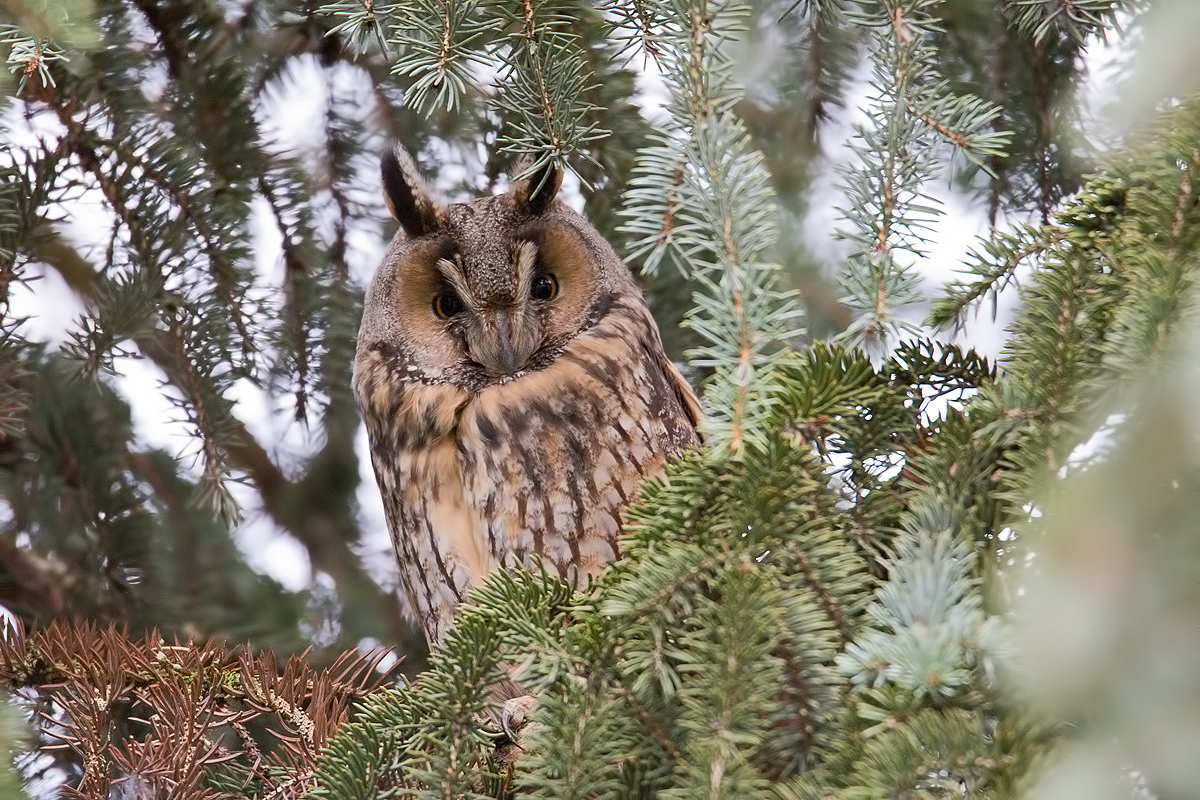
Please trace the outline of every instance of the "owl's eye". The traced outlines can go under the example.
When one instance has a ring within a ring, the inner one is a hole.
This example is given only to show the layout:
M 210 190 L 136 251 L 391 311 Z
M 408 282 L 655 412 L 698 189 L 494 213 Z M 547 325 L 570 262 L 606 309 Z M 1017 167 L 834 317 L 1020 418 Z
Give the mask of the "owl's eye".
M 559 285 L 557 280 L 553 274 L 547 273 L 543 273 L 534 278 L 531 289 L 531 294 L 534 299 L 541 300 L 552 300 L 557 296 L 559 289 Z
M 434 297 L 432 305 L 435 315 L 440 319 L 444 320 L 454 316 L 462 311 L 464 307 L 460 298 L 454 292 L 445 292 Z

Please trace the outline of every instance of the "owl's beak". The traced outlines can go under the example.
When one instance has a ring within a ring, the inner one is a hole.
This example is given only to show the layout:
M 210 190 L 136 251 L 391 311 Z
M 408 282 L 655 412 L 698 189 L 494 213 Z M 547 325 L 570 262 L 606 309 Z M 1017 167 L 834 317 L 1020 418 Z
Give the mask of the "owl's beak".
M 518 311 L 505 309 L 495 314 L 493 325 L 490 330 L 485 330 L 482 340 L 472 354 L 474 358 L 492 373 L 499 376 L 511 376 L 518 372 L 525 364 L 536 346 L 536 342 L 526 341 L 530 338 L 524 331 L 515 326 L 513 317 Z
M 507 315 L 501 314 L 497 322 L 495 359 L 505 375 L 513 375 L 519 368 L 518 360 L 513 338 L 511 322 Z

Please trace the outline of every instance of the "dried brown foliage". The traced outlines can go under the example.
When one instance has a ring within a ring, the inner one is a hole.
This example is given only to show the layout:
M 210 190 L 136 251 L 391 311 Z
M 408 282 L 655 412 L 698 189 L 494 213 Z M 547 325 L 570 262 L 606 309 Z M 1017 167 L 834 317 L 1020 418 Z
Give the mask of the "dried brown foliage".
M 224 798 L 300 798 L 310 789 L 317 752 L 349 717 L 351 704 L 382 684 L 388 676 L 377 669 L 388 651 L 367 655 L 348 651 L 323 671 L 312 668 L 301 653 L 280 665 L 272 652 L 257 653 L 215 642 L 167 642 L 155 631 L 133 640 L 120 626 L 57 622 L 33 632 L 11 627 L 0 641 L 0 686 L 33 702 L 40 744 L 70 776 L 62 796 L 106 800 L 111 797 L 216 800 Z

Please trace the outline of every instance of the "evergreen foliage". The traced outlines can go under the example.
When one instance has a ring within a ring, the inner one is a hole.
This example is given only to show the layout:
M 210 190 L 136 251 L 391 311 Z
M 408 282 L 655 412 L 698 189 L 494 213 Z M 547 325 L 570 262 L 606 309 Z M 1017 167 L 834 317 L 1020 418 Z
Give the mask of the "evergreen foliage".
M 938 168 L 937 145 L 948 145 L 977 166 L 987 158 L 1003 156 L 1011 132 L 987 130 L 1001 113 L 999 107 L 978 97 L 952 94 L 947 81 L 938 77 L 932 69 L 934 49 L 932 41 L 939 28 L 931 12 L 937 4 L 932 0 L 889 0 L 871 12 L 853 15 L 858 23 L 872 32 L 872 95 L 867 99 L 869 123 L 857 126 L 852 148 L 859 164 L 845 170 L 846 218 L 854 227 L 843 234 L 855 247 L 843 274 L 848 304 L 859 313 L 844 334 L 858 344 L 916 329 L 897 314 L 897 308 L 920 300 L 914 272 L 898 255 L 923 256 L 923 231 L 938 212 L 925 187 Z
M 26 800 L 27 795 L 24 791 L 24 782 L 16 769 L 15 758 L 24 745 L 24 724 L 15 705 L 6 697 L 0 703 L 0 749 L 3 753 L 3 762 L 0 762 L 0 791 L 6 797 L 16 800 Z
M 1078 466 L 1045 497 L 1046 514 L 1023 528 L 1023 537 L 1037 542 L 1042 564 L 1040 575 L 1029 568 L 1021 575 L 1028 592 L 1016 603 L 1030 694 L 1045 712 L 1070 720 L 1078 732 L 1031 794 L 1035 797 L 1083 796 L 1110 798 L 1129 796 L 1130 783 L 1144 796 L 1167 797 L 1195 792 L 1196 765 L 1177 750 L 1177 743 L 1194 740 L 1197 732 L 1196 652 L 1192 626 L 1197 611 L 1195 590 L 1198 455 L 1196 407 L 1198 328 L 1194 268 L 1183 300 L 1186 320 L 1150 369 L 1151 375 L 1123 404 L 1129 415 L 1112 431 L 1104 456 L 1088 466 Z M 1138 765 L 1136 775 L 1121 768 L 1124 764 Z
M 669 80 L 671 125 L 657 133 L 655 144 L 643 150 L 627 196 L 625 232 L 631 236 L 630 259 L 653 275 L 664 261 L 676 265 L 694 286 L 693 307 L 683 322 L 698 334 L 699 346 L 688 354 L 692 365 L 715 372 L 705 397 L 711 410 L 703 430 L 714 443 L 737 450 L 746 438 L 756 436 L 764 420 L 770 385 L 763 379 L 783 337 L 799 334 L 790 297 L 774 291 L 776 266 L 765 259 L 775 237 L 776 210 L 760 155 L 755 151 L 742 123 L 730 109 L 741 93 L 733 83 L 733 65 L 724 44 L 743 28 L 750 8 L 734 1 L 715 5 L 695 0 L 667 4 L 650 12 L 652 27 L 637 33 L 654 36 L 652 55 Z
M 1200 106 L 1185 81 L 1125 146 L 1099 159 L 1081 133 L 1077 90 L 1087 46 L 1161 9 L 1113 0 L 763 0 L 613 0 L 214 2 L 100 0 L 52 9 L 35 0 L 0 0 L 0 53 L 13 71 L 0 112 L 0 604 L 24 622 L 0 648 L 0 681 L 38 714 L 26 779 L 57 736 L 69 745 L 54 761 L 69 793 L 96 798 L 185 787 L 193 796 L 434 797 L 747 797 L 820 798 L 1080 796 L 1098 779 L 1154 797 L 1194 795 L 1195 680 L 1194 523 L 1194 388 Z M 376 156 L 390 137 L 442 169 L 438 189 L 451 198 L 497 188 L 507 163 L 567 165 L 579 179 L 576 200 L 639 274 L 672 351 L 704 390 L 707 444 L 646 485 L 629 515 L 621 561 L 582 591 L 526 570 L 495 574 L 475 595 L 427 667 L 392 595 L 364 561 L 356 411 L 348 388 L 362 286 L 384 211 L 372 197 Z M 986 206 L 996 227 L 936 299 L 922 285 L 941 184 Z M 252 569 L 242 548 L 247 515 L 298 541 L 320 579 L 292 592 Z M 182 454 L 145 443 L 124 371 L 135 357 L 151 365 L 189 438 Z M 1015 285 L 1022 302 L 997 363 L 935 333 L 966 330 L 979 307 Z M 50 274 L 83 304 L 61 347 L 39 336 L 20 304 L 42 292 Z M 804 231 L 836 167 L 844 251 L 831 282 Z M 538 699 L 517 744 L 501 742 L 493 686 L 510 678 Z M 364 693 L 383 679 L 349 651 L 365 640 L 397 642 L 410 672 L 400 686 Z M 324 94 L 313 142 L 291 146 L 277 121 L 301 95 Z M 248 421 L 247 392 L 294 419 L 282 444 Z M 242 715 L 284 738 L 264 751 L 257 734 L 230 738 Z M 656 113 L 639 109 L 647 76 L 659 76 L 667 102 Z M 263 227 L 278 235 L 278 269 L 261 267 Z M 853 133 L 843 155 L 827 145 L 845 119 Z M 168 748 L 166 719 L 195 746 Z M 0 751 L 18 727 L 0 718 Z M 168 648 L 153 630 L 189 643 Z
M 1031 758 L 1027 739 L 999 751 L 986 732 L 1002 712 L 971 715 L 981 702 L 996 704 L 994 668 L 999 620 L 983 612 L 964 512 L 949 507 L 946 483 L 929 485 L 892 464 L 921 445 L 932 452 L 908 459 L 934 481 L 931 460 L 957 453 L 958 437 L 923 429 L 916 392 L 935 380 L 904 382 L 912 373 L 949 381 L 991 380 L 991 370 L 948 349 L 940 360 L 913 347 L 876 369 L 864 356 L 839 349 L 817 348 L 780 364 L 774 412 L 758 443 L 734 455 L 717 450 L 682 459 L 646 488 L 628 527 L 624 558 L 587 592 L 574 595 L 550 576 L 506 573 L 488 581 L 427 674 L 391 701 L 399 707 L 448 707 L 443 681 L 464 681 L 457 691 L 469 691 L 478 651 L 492 652 L 493 679 L 501 663 L 516 665 L 513 677 L 543 701 L 513 786 L 539 788 L 545 797 L 569 795 L 575 785 L 612 787 L 605 796 L 696 796 L 763 796 L 774 790 L 823 797 L 842 780 L 848 797 L 876 786 L 920 785 L 926 771 L 956 770 L 983 785 L 1016 780 Z M 424 715 L 413 732 L 390 717 L 365 717 L 349 727 L 328 753 L 317 797 L 372 797 L 392 780 L 433 790 L 453 778 L 426 748 L 458 750 L 456 743 L 416 733 L 437 722 Z M 915 748 L 904 769 L 881 776 L 861 765 L 897 757 L 881 741 Z M 479 769 L 470 785 L 485 793 L 497 783 L 484 740 L 472 742 Z M 972 465 L 986 476 L 999 467 L 999 449 Z M 977 474 L 963 479 L 978 492 L 991 486 Z M 978 768 L 984 753 L 998 757 L 996 768 Z M 385 748 L 371 749 L 386 729 L 394 737 Z M 423 768 L 401 770 L 414 757 Z M 925 752 L 926 740 L 942 749 Z

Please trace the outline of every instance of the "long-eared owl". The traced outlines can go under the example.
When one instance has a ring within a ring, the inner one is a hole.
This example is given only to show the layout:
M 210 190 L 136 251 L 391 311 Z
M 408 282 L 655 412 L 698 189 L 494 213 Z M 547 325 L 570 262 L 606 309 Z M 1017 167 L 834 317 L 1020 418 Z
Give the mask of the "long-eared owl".
M 623 508 L 635 497 L 641 479 L 660 470 L 669 455 L 696 444 L 699 404 L 692 389 L 664 353 L 657 327 L 628 269 L 592 225 L 557 198 L 562 173 L 550 166 L 514 183 L 510 192 L 459 204 L 444 205 L 429 191 L 405 151 L 395 147 L 384 154 L 382 168 L 385 200 L 401 226 L 367 292 L 356 357 L 355 391 L 369 434 L 372 458 L 408 601 L 433 646 L 450 627 L 456 607 L 491 570 L 541 557 L 546 568 L 573 582 L 598 572 L 617 555 Z

